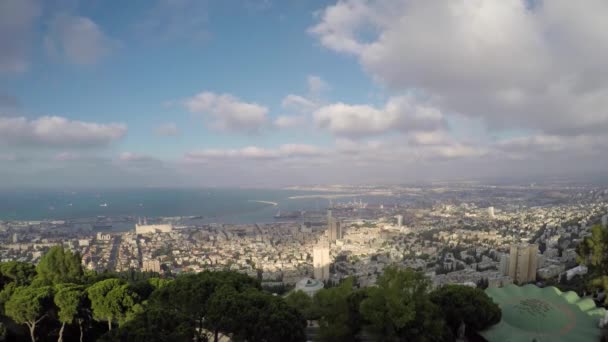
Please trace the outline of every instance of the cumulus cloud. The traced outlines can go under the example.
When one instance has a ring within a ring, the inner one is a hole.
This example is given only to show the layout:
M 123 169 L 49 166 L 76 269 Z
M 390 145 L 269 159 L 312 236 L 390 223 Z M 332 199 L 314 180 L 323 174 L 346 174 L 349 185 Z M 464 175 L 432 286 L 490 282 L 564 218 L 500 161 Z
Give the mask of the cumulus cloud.
M 560 135 L 603 132 L 608 126 L 608 71 L 602 61 L 608 54 L 608 27 L 605 19 L 608 14 L 608 1 L 596 0 L 583 3 L 566 0 L 541 1 L 532 6 L 529 1 L 519 0 L 441 1 L 407 0 L 371 1 L 343 0 L 322 10 L 318 16 L 318 23 L 308 30 L 327 48 L 356 56 L 365 70 L 377 81 L 395 91 L 413 91 L 431 96 L 442 111 L 480 117 L 493 129 L 516 128 L 533 129 Z
M 431 131 L 439 129 L 445 125 L 442 113 L 438 109 L 426 104 L 418 103 L 413 97 L 407 96 L 391 97 L 383 108 L 378 108 L 368 105 L 352 105 L 341 103 L 337 103 L 324 106 L 315 111 L 313 115 L 315 123 L 320 127 L 325 128 L 337 135 L 351 137 L 360 137 L 383 134 L 393 131 L 405 132 L 410 131 Z
M 30 49 L 32 41 L 32 37 L 35 29 L 34 25 L 36 20 L 41 15 L 41 7 L 39 1 L 35 0 L 4 0 L 0 2 L 0 72 L 20 72 L 28 69 L 28 53 Z
M 47 50 L 52 56 L 56 56 L 67 59 L 71 63 L 83 65 L 89 65 L 94 64 L 101 59 L 106 56 L 119 44 L 114 40 L 106 36 L 99 26 L 89 18 L 64 14 L 60 14 L 55 16 L 50 25 L 48 34 L 45 39 L 45 43 Z
M 160 136 L 175 136 L 179 135 L 179 129 L 178 129 L 176 124 L 174 123 L 165 123 L 160 125 L 155 129 L 155 133 Z
M 191 112 L 205 114 L 210 121 L 210 126 L 215 129 L 226 131 L 237 131 L 254 132 L 260 129 L 267 123 L 268 109 L 267 107 L 254 103 L 247 103 L 230 94 L 216 94 L 212 92 L 202 92 L 184 101 L 186 108 Z
M 127 126 L 124 124 L 116 123 L 104 124 L 71 120 L 63 117 L 53 116 L 45 116 L 36 119 L 30 120 L 24 117 L 12 117 L 4 118 L 0 117 L 0 143 L 11 145 L 36 146 L 39 147 L 72 146 L 76 147 L 85 146 L 99 146 L 106 145 L 114 141 L 121 139 L 127 132 Z

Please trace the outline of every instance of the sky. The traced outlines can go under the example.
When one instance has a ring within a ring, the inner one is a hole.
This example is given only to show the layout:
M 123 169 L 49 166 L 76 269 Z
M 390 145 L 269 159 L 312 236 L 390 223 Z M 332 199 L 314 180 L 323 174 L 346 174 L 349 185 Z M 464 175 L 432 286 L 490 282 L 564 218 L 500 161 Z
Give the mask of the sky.
M 0 0 L 0 187 L 140 186 L 221 187 L 257 186 L 264 187 L 322 184 L 394 184 L 441 180 L 516 179 L 602 175 L 608 170 L 608 67 L 608 3 L 604 0 L 573 1 L 569 0 L 344 0 L 340 1 L 260 0 L 106 0 Z

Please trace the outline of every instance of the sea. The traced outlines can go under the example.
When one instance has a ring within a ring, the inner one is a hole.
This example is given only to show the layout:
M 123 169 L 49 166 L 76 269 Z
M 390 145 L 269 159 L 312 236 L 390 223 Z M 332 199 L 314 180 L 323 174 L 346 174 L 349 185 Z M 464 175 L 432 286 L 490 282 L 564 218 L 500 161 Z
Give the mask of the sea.
M 207 223 L 225 223 L 232 224 L 273 222 L 275 214 L 279 212 L 302 211 L 321 211 L 328 207 L 329 200 L 321 197 L 332 193 L 289 190 L 266 189 L 171 189 L 143 188 L 145 189 L 78 190 L 0 190 L 0 220 L 65 220 L 91 218 L 102 216 L 109 217 L 131 216 L 136 217 L 171 217 L 200 216 Z M 356 199 L 369 203 L 391 203 L 393 199 L 383 196 L 359 196 L 355 194 L 351 197 L 341 197 L 335 201 L 349 202 Z

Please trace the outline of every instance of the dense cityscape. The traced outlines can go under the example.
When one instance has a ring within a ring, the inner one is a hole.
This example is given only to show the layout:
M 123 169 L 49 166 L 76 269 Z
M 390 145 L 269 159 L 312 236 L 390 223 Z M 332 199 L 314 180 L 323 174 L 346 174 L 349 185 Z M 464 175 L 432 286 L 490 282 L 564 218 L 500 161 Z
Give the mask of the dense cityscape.
M 484 278 L 492 288 L 515 282 L 546 281 L 566 273 L 570 276 L 585 271 L 577 267 L 575 247 L 586 236 L 594 223 L 606 224 L 608 189 L 581 185 L 517 186 L 447 185 L 418 188 L 397 187 L 388 189 L 398 201 L 388 205 L 368 205 L 357 199 L 344 199 L 344 193 L 332 200 L 332 207 L 320 213 L 307 213 L 292 220 L 277 216 L 276 223 L 231 225 L 222 223 L 198 225 L 189 217 L 158 218 L 110 217 L 93 218 L 94 223 L 80 223 L 76 220 L 32 221 L 0 221 L 1 261 L 15 260 L 36 263 L 46 249 L 59 243 L 82 256 L 82 263 L 87 269 L 100 272 L 137 270 L 171 274 L 209 270 L 231 270 L 259 278 L 263 284 L 293 287 L 304 278 L 314 278 L 326 282 L 337 283 L 353 275 L 361 287 L 373 285 L 386 265 L 395 264 L 421 271 L 430 276 L 435 287 L 445 284 L 475 284 Z M 509 268 L 510 247 L 535 243 L 536 273 L 518 280 Z M 133 220 L 132 229 L 122 232 L 111 231 L 112 220 Z M 378 189 L 352 189 L 354 193 L 369 193 Z

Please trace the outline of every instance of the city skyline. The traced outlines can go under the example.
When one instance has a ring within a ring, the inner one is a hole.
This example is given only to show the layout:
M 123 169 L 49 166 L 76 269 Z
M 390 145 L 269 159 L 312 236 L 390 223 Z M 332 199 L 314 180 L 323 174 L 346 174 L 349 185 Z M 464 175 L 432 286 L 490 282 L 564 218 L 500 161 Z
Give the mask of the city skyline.
M 608 52 L 608 32 L 605 21 L 608 5 L 600 0 L 583 3 L 564 1 L 499 0 L 438 2 L 416 0 L 366 1 L 213 1 L 167 0 L 130 2 L 6 0 L 0 3 L 0 178 L 3 186 L 88 186 L 93 182 L 100 187 L 140 186 L 248 186 L 271 187 L 301 184 L 388 184 L 435 180 L 520 179 L 551 177 L 595 178 L 608 171 L 608 163 L 601 153 L 608 147 L 607 78 L 603 63 Z

